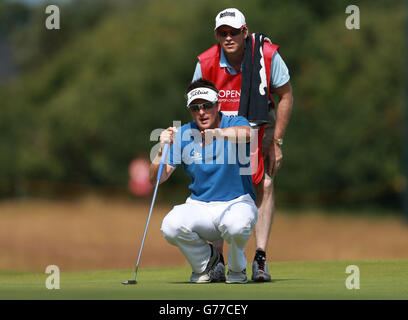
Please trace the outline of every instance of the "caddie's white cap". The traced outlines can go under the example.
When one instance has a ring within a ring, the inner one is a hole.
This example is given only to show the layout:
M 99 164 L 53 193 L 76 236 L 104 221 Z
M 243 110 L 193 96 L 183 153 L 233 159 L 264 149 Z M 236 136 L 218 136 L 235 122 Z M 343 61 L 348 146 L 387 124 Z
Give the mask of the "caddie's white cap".
M 199 87 L 188 92 L 187 97 L 187 106 L 190 106 L 191 102 L 192 102 L 197 99 L 203 99 L 208 101 L 214 103 L 218 101 L 218 93 L 210 88 L 204 87 Z
M 237 9 L 235 8 L 227 8 L 229 9 L 225 9 L 218 13 L 215 19 L 215 26 L 214 30 L 223 25 L 227 25 L 233 27 L 231 28 L 239 29 L 246 24 L 244 15 Z

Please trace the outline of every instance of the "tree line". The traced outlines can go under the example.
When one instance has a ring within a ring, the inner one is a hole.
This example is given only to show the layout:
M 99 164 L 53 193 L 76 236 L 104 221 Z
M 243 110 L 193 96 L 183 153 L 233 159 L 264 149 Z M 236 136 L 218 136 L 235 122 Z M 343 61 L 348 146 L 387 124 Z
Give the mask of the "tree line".
M 245 13 L 249 32 L 262 32 L 281 47 L 280 52 L 289 68 L 295 97 L 294 111 L 285 138 L 283 165 L 276 179 L 277 199 L 290 204 L 326 204 L 335 205 L 369 203 L 400 208 L 404 183 L 403 170 L 403 123 L 404 7 L 402 1 L 357 1 L 361 15 L 360 30 L 349 30 L 345 27 L 346 5 L 341 1 L 328 2 L 316 1 L 233 1 L 152 1 L 73 1 L 60 3 L 61 29 L 52 31 L 45 29 L 44 6 L 31 7 L 2 0 L 0 4 L 0 33 L 5 36 L 13 53 L 18 73 L 7 81 L 0 82 L 0 197 L 11 197 L 38 192 L 31 181 L 49 181 L 61 184 L 77 184 L 91 186 L 127 186 L 128 165 L 135 156 L 148 156 L 155 142 L 150 140 L 150 133 L 157 128 L 166 128 L 176 120 L 184 122 L 190 121 L 183 94 L 193 75 L 197 55 L 215 43 L 213 31 L 215 14 L 222 9 L 233 6 Z M 186 186 L 186 175 L 179 173 L 172 179 L 170 187 Z

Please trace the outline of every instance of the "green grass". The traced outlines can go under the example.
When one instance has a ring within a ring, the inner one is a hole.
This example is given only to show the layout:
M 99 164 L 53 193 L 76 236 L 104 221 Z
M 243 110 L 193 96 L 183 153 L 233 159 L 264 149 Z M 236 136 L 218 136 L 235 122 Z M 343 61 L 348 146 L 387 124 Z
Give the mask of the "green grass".
M 255 283 L 251 281 L 247 284 L 241 285 L 228 285 L 223 283 L 205 284 L 189 284 L 190 267 L 139 268 L 136 285 L 128 286 L 121 285 L 122 281 L 133 278 L 133 270 L 114 270 L 79 272 L 65 272 L 61 269 L 60 290 L 48 290 L 45 286 L 45 281 L 49 275 L 44 272 L 14 272 L 0 271 L 0 299 L 138 299 L 161 300 L 181 300 L 220 299 L 224 300 L 253 299 L 259 300 L 288 299 L 408 299 L 408 259 L 398 260 L 325 261 L 301 262 L 283 262 L 268 264 L 273 275 L 273 281 L 269 283 Z M 358 266 L 360 270 L 360 290 L 347 290 L 345 284 L 346 279 L 349 275 L 345 273 L 346 267 L 352 264 Z M 249 278 L 251 276 L 250 265 L 248 265 Z

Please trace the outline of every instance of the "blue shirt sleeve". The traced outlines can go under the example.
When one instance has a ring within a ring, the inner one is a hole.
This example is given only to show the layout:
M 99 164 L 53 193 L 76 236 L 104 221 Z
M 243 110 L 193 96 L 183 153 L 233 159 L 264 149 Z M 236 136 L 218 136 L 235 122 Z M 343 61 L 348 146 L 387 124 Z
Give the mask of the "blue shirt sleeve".
M 228 122 L 225 127 L 246 126 L 250 126 L 250 124 L 248 120 L 245 117 L 241 116 L 235 116 L 233 117 L 228 117 Z
M 202 78 L 202 74 L 200 62 L 198 61 L 196 65 L 196 66 L 193 77 L 192 82 L 201 78 Z
M 176 167 L 180 164 L 182 163 L 182 153 L 183 149 L 182 140 L 181 138 L 183 133 L 184 132 L 186 127 L 182 126 L 177 128 L 178 129 L 177 133 L 175 133 L 173 144 L 170 146 L 169 151 L 169 156 L 167 157 L 168 161 L 168 164 L 174 167 Z
M 271 76 L 270 80 L 271 88 L 275 88 L 280 87 L 287 83 L 290 79 L 289 71 L 285 63 L 277 50 L 272 57 L 271 66 Z
M 273 56 L 271 62 L 271 74 L 270 78 L 271 88 L 275 88 L 280 87 L 287 83 L 290 79 L 289 71 L 285 63 L 280 54 L 276 51 Z M 202 74 L 200 62 L 198 61 L 195 69 L 192 81 L 202 78 Z

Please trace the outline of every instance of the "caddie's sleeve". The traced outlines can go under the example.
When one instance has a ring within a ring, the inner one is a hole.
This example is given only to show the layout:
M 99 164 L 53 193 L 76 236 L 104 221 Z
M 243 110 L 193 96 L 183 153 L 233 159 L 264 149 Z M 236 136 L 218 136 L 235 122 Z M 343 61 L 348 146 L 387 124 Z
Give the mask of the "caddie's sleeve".
M 202 78 L 202 74 L 201 65 L 199 61 L 198 61 L 196 65 L 195 71 L 193 77 L 192 82 L 197 80 L 201 78 Z
M 273 56 L 272 58 L 271 65 L 271 73 L 270 77 L 271 89 L 280 87 L 287 83 L 290 79 L 289 71 L 285 63 L 280 54 L 276 51 Z

